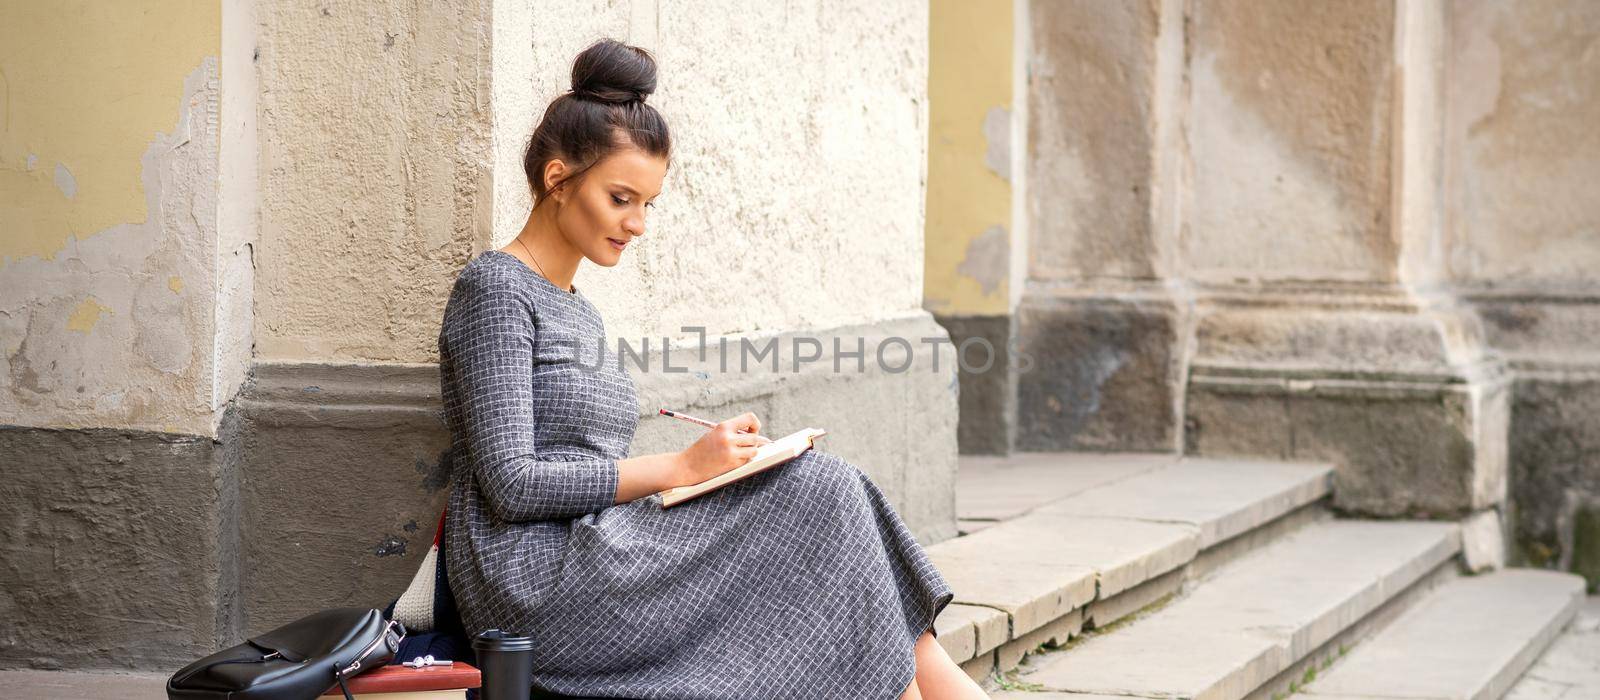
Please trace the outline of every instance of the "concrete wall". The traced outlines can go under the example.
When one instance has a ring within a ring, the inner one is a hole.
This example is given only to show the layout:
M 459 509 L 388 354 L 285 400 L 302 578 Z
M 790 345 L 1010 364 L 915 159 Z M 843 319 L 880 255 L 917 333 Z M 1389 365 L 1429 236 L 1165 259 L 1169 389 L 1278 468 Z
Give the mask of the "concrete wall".
M 231 0 L 218 3 L 12 3 L 0 12 L 0 115 L 0 345 L 0 464 L 0 562 L 0 665 L 38 667 L 109 665 L 147 668 L 207 652 L 239 632 L 237 465 L 220 445 L 237 442 L 237 416 L 229 408 L 249 369 L 255 200 L 254 23 L 248 2 Z
M 948 336 L 922 308 L 928 8 L 924 2 L 771 4 L 483 0 L 453 3 L 264 3 L 224 0 L 206 7 L 186 3 L 21 5 L 0 10 L 3 62 L 0 229 L 19 232 L 0 241 L 0 338 L 8 371 L 0 373 L 0 454 L 15 465 L 1 489 L 0 577 L 1 666 L 172 668 L 258 631 L 331 605 L 385 605 L 408 583 L 432 537 L 450 464 L 437 395 L 437 325 L 456 274 L 471 257 L 514 236 L 530 204 L 519 156 L 544 106 L 569 85 L 570 60 L 594 39 L 610 35 L 654 50 L 662 73 L 655 102 L 672 124 L 677 153 L 648 235 L 616 269 L 587 269 L 578 282 L 605 315 L 611 335 L 634 344 L 651 337 L 658 370 L 662 335 L 682 340 L 681 325 L 704 326 L 710 337 L 869 340 L 867 360 L 885 334 L 918 343 L 904 371 L 825 372 L 826 360 L 801 373 L 639 372 L 642 416 L 662 402 L 715 417 L 753 410 L 775 429 L 816 425 L 831 429 L 829 448 L 870 473 L 926 543 L 954 536 L 956 380 L 951 353 L 917 341 Z M 681 449 L 692 436 L 678 421 L 642 425 L 635 454 Z
M 1521 560 L 1566 569 L 1600 560 L 1600 529 L 1579 526 L 1600 514 L 1600 369 L 1600 351 L 1595 344 L 1600 321 L 1600 179 L 1600 59 L 1593 37 L 1600 32 L 1600 5 L 1576 0 L 1544 0 L 1514 4 L 1476 1 L 1455 4 L 1450 26 L 1447 138 L 1448 170 L 1448 274 L 1482 315 L 1490 343 L 1507 356 L 1516 374 L 1511 433 L 1515 542 Z M 1600 580 L 1592 563 L 1585 572 L 1595 584 Z
M 605 313 L 609 330 L 627 337 L 678 335 L 681 324 L 727 334 L 852 323 L 921 308 L 923 192 L 927 121 L 927 10 L 922 2 L 755 4 L 573 2 L 484 2 L 410 7 L 363 3 L 264 6 L 262 50 L 263 243 L 257 314 L 258 358 L 275 362 L 332 361 L 425 362 L 436 360 L 436 325 L 454 273 L 477 251 L 506 244 L 524 222 L 529 195 L 519 156 L 546 103 L 569 87 L 571 59 L 601 35 L 636 42 L 654 51 L 660 66 L 658 93 L 650 98 L 672 126 L 676 155 L 645 237 L 617 269 L 584 268 L 577 281 Z M 725 42 L 734 33 L 765 37 L 759 42 Z
M 1102 3 L 1090 2 L 1033 2 L 1031 24 L 1029 168 L 1032 184 L 1028 210 L 1034 235 L 1030 241 L 1029 278 L 1038 280 L 1149 279 L 1155 277 L 1156 242 L 1151 210 L 1155 128 L 1156 36 L 1160 28 L 1159 1 Z
M 1183 253 L 1185 267 L 1194 280 L 1228 283 L 1276 280 L 1388 281 L 1395 278 L 1396 244 L 1390 225 L 1393 76 L 1395 3 L 1391 0 L 1249 3 L 1203 0 L 1195 4 L 1192 25 L 1190 140 L 1194 173 Z
M 1338 463 L 1335 505 L 1357 513 L 1457 518 L 1500 505 L 1506 489 L 1506 433 L 1509 394 L 1503 365 L 1484 344 L 1478 320 L 1433 283 L 1441 240 L 1434 212 L 1438 206 L 1439 88 L 1444 17 L 1436 4 L 1378 0 L 1346 3 L 1289 2 L 1246 13 L 1237 3 L 1200 2 L 1193 17 L 1192 120 L 1188 132 L 1194 170 L 1183 253 L 1186 274 L 1195 284 L 1197 314 L 1184 424 L 1186 449 L 1213 454 L 1260 454 Z
M 1600 357 L 1591 340 L 1599 329 L 1600 198 L 1594 184 L 1600 163 L 1600 83 L 1592 40 L 1600 16 L 1592 3 L 1572 1 L 1435 3 L 1409 0 L 1247 3 L 1201 0 L 1139 3 L 1037 2 L 1029 4 L 1029 278 L 1014 326 L 1017 337 L 1038 356 L 1041 372 L 1020 378 L 1013 407 L 999 388 L 962 405 L 989 403 L 1013 409 L 1020 449 L 1166 449 L 1175 442 L 1190 452 L 1330 460 L 1340 465 L 1335 505 L 1355 513 L 1514 521 L 1524 558 L 1564 568 L 1600 560 L 1600 544 L 1587 544 L 1600 510 L 1600 428 L 1591 417 L 1600 405 Z
M 1178 205 L 1184 175 L 1181 138 L 1186 22 L 1185 3 L 1168 0 L 1121 3 L 1036 1 L 1029 4 L 1027 77 L 1028 81 L 1028 280 L 1017 315 L 1017 336 L 1022 350 L 1038 359 L 1038 366 L 1017 380 L 1017 442 L 1019 449 L 1171 450 L 1178 449 L 1186 316 L 1169 283 L 1177 265 Z
M 680 325 L 704 325 L 711 334 L 767 333 L 869 322 L 921 310 L 924 185 L 928 127 L 927 68 L 928 7 L 926 1 L 766 3 L 634 0 L 627 25 L 606 28 L 638 39 L 656 54 L 661 68 L 658 94 L 650 98 L 673 127 L 675 156 L 647 234 L 632 258 L 605 274 L 592 268 L 582 273 L 612 332 L 627 337 L 677 335 Z M 540 51 L 532 68 L 537 76 L 560 76 L 563 90 L 574 49 L 560 53 Z M 568 26 L 544 23 L 539 11 L 534 43 L 571 32 Z
M 1446 16 L 1438 4 L 1397 0 L 1265 3 L 1154 0 L 1139 3 L 1035 2 L 1029 5 L 1029 277 L 1017 315 L 1016 333 L 1039 367 L 1019 380 L 1016 403 L 1018 449 L 1165 450 L 1326 460 L 1339 464 L 1336 506 L 1364 514 L 1460 517 L 1499 505 L 1505 491 L 1509 381 L 1474 315 L 1439 285 L 1444 243 L 1442 141 Z
M 1505 287 L 1590 290 L 1597 286 L 1596 268 L 1600 268 L 1600 200 L 1593 176 L 1600 164 L 1600 66 L 1592 38 L 1600 27 L 1600 6 L 1580 0 L 1541 0 L 1513 4 L 1475 0 L 1456 4 L 1451 27 L 1449 153 L 1452 162 L 1450 271 L 1454 280 Z
M 423 362 L 436 358 L 437 324 L 453 277 L 470 256 L 474 229 L 491 225 L 484 206 L 489 200 L 490 141 L 489 134 L 490 3 L 261 3 L 260 42 L 261 247 L 257 254 L 256 356 L 258 361 L 357 360 L 380 362 Z

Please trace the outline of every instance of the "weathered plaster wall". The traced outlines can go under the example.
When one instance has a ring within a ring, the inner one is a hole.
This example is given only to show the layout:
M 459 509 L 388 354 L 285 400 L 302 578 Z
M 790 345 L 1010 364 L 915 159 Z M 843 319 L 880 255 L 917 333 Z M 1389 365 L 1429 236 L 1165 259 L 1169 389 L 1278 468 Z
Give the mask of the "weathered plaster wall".
M 1030 275 L 1031 279 L 1152 278 L 1156 247 L 1151 221 L 1150 194 L 1153 171 L 1155 124 L 1153 117 L 1159 0 L 1107 3 L 1089 1 L 1033 3 L 1029 151 Z
M 939 315 L 1005 314 L 1011 310 L 1013 249 L 1018 243 L 1012 234 L 1013 86 L 1013 17 L 1011 0 L 966 1 L 935 0 L 929 10 L 929 134 L 924 307 Z
M 963 453 L 1008 454 L 1015 444 L 1017 373 L 1001 352 L 987 353 L 986 348 L 1006 350 L 1014 334 L 1017 308 L 1024 293 L 1028 262 L 1028 108 L 1031 0 L 987 0 L 980 2 L 937 0 L 929 5 L 929 116 L 923 305 L 948 332 L 952 343 L 966 350 L 959 372 L 959 448 Z
M 0 621 L 0 666 L 169 668 L 233 642 L 239 630 L 236 446 L 239 427 L 229 404 L 246 377 L 250 357 L 251 247 L 255 231 L 255 25 L 251 0 L 222 0 L 216 3 L 8 3 L 0 11 L 0 297 L 0 474 Z
M 588 0 L 536 4 L 521 0 L 496 0 L 494 4 L 493 113 L 494 164 L 493 239 L 485 239 L 477 250 L 505 245 L 522 229 L 533 202 L 521 159 L 528 141 L 550 101 L 570 88 L 571 62 L 578 52 L 603 35 L 654 50 L 654 19 L 634 14 L 634 6 L 654 8 L 655 3 Z M 602 282 L 580 271 L 579 278 L 590 280 L 590 288 Z M 589 264 L 583 268 L 601 278 L 608 276 Z M 653 103 L 665 98 L 659 92 L 647 99 Z M 628 269 L 627 255 L 619 269 Z
M 508 242 L 526 215 L 526 183 L 518 160 L 526 139 L 549 100 L 569 87 L 570 62 L 580 49 L 605 34 L 651 47 L 660 64 L 659 89 L 651 98 L 674 130 L 675 158 L 645 235 L 613 270 L 585 264 L 576 281 L 605 314 L 610 332 L 627 337 L 673 335 L 681 325 L 704 325 L 714 334 L 838 325 L 920 309 L 922 284 L 923 182 L 927 127 L 926 2 L 907 0 L 865 6 L 853 3 L 560 2 L 537 5 L 485 1 L 458 7 L 341 2 L 262 8 L 262 250 L 258 252 L 257 352 L 261 360 L 423 362 L 435 360 L 438 318 L 455 275 L 473 253 Z M 727 41 L 728 36 L 759 36 L 761 41 Z M 532 25 L 489 27 L 501 20 Z
M 0 14 L 0 83 L 0 111 L 5 121 L 0 136 L 0 272 L 0 423 L 46 427 L 109 427 L 210 435 L 240 373 L 242 357 L 237 338 L 218 334 L 218 295 L 238 269 L 218 271 L 221 3 L 9 3 Z
M 1184 161 L 1186 3 L 1176 0 L 1113 3 L 1039 0 L 1030 3 L 1028 171 L 1029 280 L 1018 312 L 1017 335 L 1021 346 L 1040 361 L 1017 385 L 1018 447 L 1029 450 L 1175 450 L 1178 446 L 1187 321 L 1180 285 L 1173 285 Z
M 1585 572 L 1594 587 L 1600 580 L 1589 562 L 1600 560 L 1600 530 L 1580 526 L 1600 511 L 1600 351 L 1595 342 L 1600 324 L 1600 178 L 1600 60 L 1600 5 L 1582 0 L 1541 0 L 1513 4 L 1475 0 L 1451 5 L 1447 127 L 1447 271 L 1483 316 L 1488 341 L 1508 358 L 1517 375 L 1511 417 L 1512 509 L 1517 560 Z
M 604 32 L 649 46 L 660 64 L 658 92 L 649 98 L 671 125 L 676 153 L 646 233 L 612 270 L 586 265 L 578 276 L 606 317 L 608 330 L 623 337 L 676 336 L 679 326 L 706 326 L 709 333 L 777 332 L 833 326 L 897 316 L 921 307 L 923 264 L 923 189 L 927 132 L 927 2 L 902 0 L 868 4 L 838 1 L 775 3 L 633 0 L 616 9 L 592 11 L 602 18 L 580 25 L 547 21 L 544 7 L 535 14 L 533 75 L 551 82 L 536 84 L 536 105 L 567 89 L 570 63 L 577 51 Z M 594 33 L 585 37 L 572 26 L 589 26 Z M 574 3 L 581 12 L 591 3 Z
M 260 360 L 319 360 L 424 361 L 435 357 L 439 318 L 452 280 L 466 260 L 477 229 L 491 227 L 489 92 L 491 42 L 489 1 L 458 3 L 263 3 L 257 7 L 261 26 L 260 49 L 261 248 L 257 251 L 256 352 Z
M 217 361 L 213 368 L 212 406 L 222 406 L 231 401 L 248 376 L 254 359 L 255 252 L 259 233 L 259 174 L 257 44 L 256 0 L 222 0 L 220 136 L 217 179 L 218 195 L 216 261 L 218 280 L 215 291 L 214 342 Z
M 1600 30 L 1600 4 L 1578 0 L 1539 0 L 1514 4 L 1475 0 L 1455 4 L 1453 32 L 1450 153 L 1455 160 L 1453 198 L 1453 243 L 1450 267 L 1457 279 L 1503 286 L 1594 289 L 1600 286 L 1600 189 L 1594 173 L 1600 172 L 1600 53 L 1595 37 Z
M 236 511 L 236 469 L 224 451 L 240 440 L 234 411 L 227 411 L 214 437 L 113 429 L 58 430 L 0 426 L 0 451 L 6 479 L 0 480 L 0 621 L 0 668 L 40 668 L 113 667 L 144 672 L 171 670 L 232 643 L 239 629 L 237 537 L 231 514 Z
M 1195 280 L 1222 282 L 1276 280 L 1391 281 L 1396 275 L 1397 243 L 1390 225 L 1392 66 L 1395 4 L 1392 0 L 1292 1 L 1257 3 L 1199 0 L 1193 7 L 1191 61 L 1192 97 L 1189 134 L 1194 174 L 1182 254 Z
M 1445 260 L 1444 135 L 1446 107 L 1445 99 L 1450 5 L 1426 0 L 1397 0 L 1395 54 L 1395 138 L 1393 177 L 1393 213 L 1390 218 L 1400 250 L 1396 276 L 1404 287 L 1422 295 L 1435 293 L 1447 278 Z

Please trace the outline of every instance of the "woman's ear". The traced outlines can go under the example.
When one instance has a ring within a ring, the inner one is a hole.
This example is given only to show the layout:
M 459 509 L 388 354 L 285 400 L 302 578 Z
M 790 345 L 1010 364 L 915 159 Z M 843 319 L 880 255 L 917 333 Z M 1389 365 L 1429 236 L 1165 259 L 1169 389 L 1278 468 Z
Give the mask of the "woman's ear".
M 553 193 L 558 202 L 564 202 L 565 195 L 563 191 L 555 191 L 555 187 L 566 177 L 567 169 L 565 163 L 558 158 L 553 158 L 546 162 L 543 175 L 546 185 L 545 192 Z

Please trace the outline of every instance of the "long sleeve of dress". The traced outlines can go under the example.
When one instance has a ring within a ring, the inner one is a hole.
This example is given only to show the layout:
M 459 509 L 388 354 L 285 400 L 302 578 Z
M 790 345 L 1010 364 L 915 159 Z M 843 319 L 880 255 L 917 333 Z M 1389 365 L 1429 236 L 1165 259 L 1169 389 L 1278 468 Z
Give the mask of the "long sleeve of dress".
M 471 467 L 492 514 L 504 523 L 577 517 L 613 506 L 620 473 L 615 459 L 541 460 L 537 454 L 535 437 L 540 417 L 532 382 L 536 327 L 529 297 L 508 280 L 479 279 L 448 333 L 450 358 L 459 390 L 459 405 Z M 542 393 L 543 401 L 561 397 L 560 391 Z

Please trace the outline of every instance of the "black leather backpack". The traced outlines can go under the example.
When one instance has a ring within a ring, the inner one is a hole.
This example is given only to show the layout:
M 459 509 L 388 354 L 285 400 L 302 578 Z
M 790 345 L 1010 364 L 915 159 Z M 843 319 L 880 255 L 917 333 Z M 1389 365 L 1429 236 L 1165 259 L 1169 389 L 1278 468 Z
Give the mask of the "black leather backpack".
M 338 684 L 348 700 L 352 700 L 344 680 L 392 661 L 407 630 L 400 622 L 386 620 L 379 609 L 350 607 L 326 610 L 305 617 L 198 660 L 175 672 L 166 685 L 168 700 L 313 700 Z

